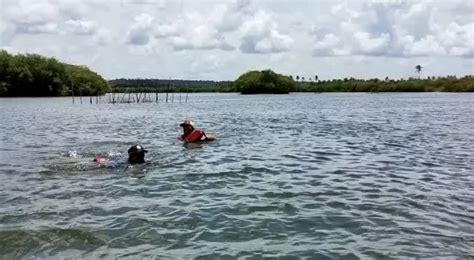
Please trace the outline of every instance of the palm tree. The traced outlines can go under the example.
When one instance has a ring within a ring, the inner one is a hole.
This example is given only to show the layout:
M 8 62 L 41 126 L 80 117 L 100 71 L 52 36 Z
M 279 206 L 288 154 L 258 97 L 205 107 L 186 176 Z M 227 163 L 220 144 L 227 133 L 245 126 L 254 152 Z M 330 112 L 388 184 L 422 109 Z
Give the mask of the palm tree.
M 300 78 L 297 74 L 296 79 L 298 82 Z
M 316 81 L 318 81 L 318 76 L 316 74 L 314 77 L 315 82 Z
M 415 67 L 416 71 L 418 74 L 418 78 L 420 78 L 420 75 L 423 67 L 420 65 L 416 65 Z

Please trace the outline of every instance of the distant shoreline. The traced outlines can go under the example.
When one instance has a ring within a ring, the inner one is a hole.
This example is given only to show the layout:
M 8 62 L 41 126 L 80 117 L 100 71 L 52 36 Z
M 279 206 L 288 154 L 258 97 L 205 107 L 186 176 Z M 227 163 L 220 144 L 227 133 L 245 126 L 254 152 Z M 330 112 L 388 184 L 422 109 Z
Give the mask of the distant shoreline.
M 339 92 L 333 91 L 331 92 L 292 92 L 284 94 L 259 93 L 251 94 L 242 94 L 239 92 L 171 92 L 168 94 L 236 94 L 244 96 L 261 95 L 270 95 L 281 96 L 299 94 L 349 94 L 353 93 L 366 94 L 418 94 L 427 93 L 465 94 L 474 94 L 474 92 L 442 91 L 433 91 L 411 92 L 410 91 L 404 92 L 399 91 L 383 92 Z M 53 98 L 57 99 L 62 98 L 72 98 L 72 96 L 0 96 L 0 99 L 6 99 L 27 98 L 32 99 Z M 113 93 L 107 93 L 103 95 L 91 96 L 82 96 L 83 99 L 84 99 L 83 103 L 89 103 L 89 98 L 92 97 L 94 98 L 99 97 L 105 97 Z M 128 92 L 115 92 L 115 94 L 128 94 Z M 134 92 L 131 94 L 142 93 L 148 93 L 146 92 Z M 79 96 L 73 96 L 77 99 L 82 98 Z M 159 94 L 167 94 L 164 92 L 159 92 Z M 95 98 L 92 102 L 95 103 Z M 162 96 L 159 97 L 162 98 Z
M 0 73 L 0 97 L 27 97 L 100 96 L 109 93 L 167 93 L 240 93 L 248 95 L 264 93 L 273 94 L 304 93 L 359 92 L 377 93 L 390 92 L 474 92 L 474 75 L 469 75 L 459 78 L 455 76 L 421 78 L 420 69 L 418 78 L 400 79 L 395 80 L 387 77 L 383 80 L 376 78 L 366 80 L 362 79 L 350 78 L 327 80 L 320 80 L 317 74 L 312 77 L 304 77 L 278 74 L 269 69 L 260 71 L 249 71 L 244 73 L 234 81 L 190 80 L 140 79 L 116 79 L 107 81 L 101 76 L 87 67 L 68 64 L 36 54 L 14 55 L 0 49 L 0 60 L 2 64 L 2 73 Z M 139 101 L 140 96 L 136 95 Z
M 307 81 L 296 81 L 294 89 L 289 91 L 290 93 L 311 92 L 319 93 L 336 92 L 369 92 L 373 93 L 386 92 L 474 92 L 474 76 L 468 75 L 461 78 L 457 78 L 453 76 L 441 77 L 430 77 L 426 79 L 416 79 L 412 78 L 408 79 L 394 80 L 386 78 L 385 80 L 375 79 L 366 80 L 350 78 L 329 80 Z M 241 92 L 234 82 L 226 81 L 202 81 L 180 80 L 140 79 L 118 79 L 108 81 L 112 89 L 112 93 L 122 92 L 131 93 L 184 93 L 207 92 Z
M 474 93 L 474 76 L 469 75 L 462 78 L 452 78 L 448 77 L 431 80 L 432 79 L 423 79 L 395 80 L 384 81 L 376 79 L 366 80 L 333 80 L 313 82 L 296 82 L 294 90 L 283 93 L 242 93 L 244 95 L 265 94 L 275 94 L 282 95 L 292 93 L 428 93 L 433 92 L 456 93 Z M 102 92 L 82 93 L 84 97 L 94 97 L 117 93 L 156 93 L 160 94 L 173 93 L 241 93 L 233 82 L 174 80 L 167 84 L 156 84 L 154 80 L 149 79 L 145 80 L 129 80 L 132 82 L 119 82 L 109 81 L 110 91 Z M 6 93 L 0 94 L 0 98 L 12 98 L 19 97 L 28 98 L 43 97 L 47 98 L 56 97 L 72 97 L 72 91 L 64 91 L 60 94 L 56 95 L 22 95 L 19 93 Z M 79 93 L 75 93 L 74 96 L 80 97 Z

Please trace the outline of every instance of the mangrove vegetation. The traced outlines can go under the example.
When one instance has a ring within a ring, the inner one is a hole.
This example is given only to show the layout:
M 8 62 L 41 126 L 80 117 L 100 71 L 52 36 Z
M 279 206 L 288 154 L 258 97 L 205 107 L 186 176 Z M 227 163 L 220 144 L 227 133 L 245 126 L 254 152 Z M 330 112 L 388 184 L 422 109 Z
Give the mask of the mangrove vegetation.
M 0 50 L 0 96 L 6 97 L 27 96 L 56 96 L 79 95 L 102 95 L 112 90 L 105 79 L 85 66 L 80 66 L 72 65 L 60 62 L 54 58 L 49 58 L 34 54 L 22 54 L 12 55 L 3 50 Z
M 233 82 L 229 81 L 212 81 L 148 79 L 119 79 L 108 81 L 114 92 L 130 92 L 134 93 L 161 92 L 238 92 L 245 94 L 268 93 L 279 94 L 293 92 L 407 92 L 474 92 L 474 76 L 470 75 L 459 78 L 455 76 L 400 79 L 391 79 L 387 77 L 384 79 L 362 79 L 350 78 L 327 80 L 319 80 L 317 76 L 310 80 L 305 80 L 304 77 L 296 76 L 295 77 L 278 74 L 270 70 L 262 71 L 250 71 L 239 76 L 237 80 Z
M 114 92 L 119 93 L 123 92 L 158 93 L 164 93 L 181 92 L 185 93 L 200 92 L 236 92 L 232 81 L 223 81 L 201 80 L 189 80 L 167 79 L 169 80 L 161 79 L 128 79 L 123 78 L 111 80 L 109 82 Z
M 12 55 L 0 49 L 0 97 L 29 96 L 102 95 L 108 93 L 157 93 L 164 92 L 168 93 L 177 92 L 239 92 L 243 94 L 256 94 L 260 93 L 273 94 L 284 94 L 292 92 L 428 92 L 436 91 L 445 92 L 474 92 L 474 76 L 469 75 L 459 78 L 455 76 L 436 77 L 432 76 L 421 78 L 421 64 L 415 67 L 418 77 L 405 79 L 391 79 L 387 77 L 383 79 L 362 79 L 350 78 L 326 80 L 320 80 L 317 74 L 312 77 L 282 75 L 271 70 L 249 71 L 241 75 L 234 81 L 191 80 L 163 79 L 117 79 L 106 81 L 101 76 L 84 66 L 71 65 L 59 61 L 54 58 L 49 58 L 34 54 L 20 54 Z
M 305 81 L 298 82 L 298 86 L 296 91 L 301 92 L 436 92 L 474 92 L 474 78 L 472 75 L 468 75 L 458 79 L 456 76 L 438 77 L 429 77 L 425 79 L 417 79 L 413 78 L 405 79 L 397 79 L 397 80 L 386 78 L 382 80 L 376 78 L 367 80 L 351 78 L 317 81 Z
M 296 84 L 293 79 L 289 76 L 282 75 L 276 73 L 271 70 L 265 70 L 261 71 L 250 71 L 239 76 L 235 83 L 235 88 L 243 94 L 258 94 L 262 93 L 273 94 L 288 94 L 288 93 L 296 90 Z

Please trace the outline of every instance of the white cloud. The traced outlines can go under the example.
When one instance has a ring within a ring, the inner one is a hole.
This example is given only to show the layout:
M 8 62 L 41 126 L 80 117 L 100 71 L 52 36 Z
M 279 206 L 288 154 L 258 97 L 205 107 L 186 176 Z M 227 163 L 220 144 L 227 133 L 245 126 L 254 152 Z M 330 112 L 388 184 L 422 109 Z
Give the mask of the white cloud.
M 212 28 L 201 25 L 191 29 L 184 34 L 176 37 L 172 37 L 171 40 L 173 44 L 173 48 L 177 50 L 194 49 L 213 49 L 219 47 L 220 41 L 216 36 L 217 32 Z
M 278 27 L 271 15 L 263 11 L 259 11 L 250 19 L 244 22 L 240 28 L 240 30 L 242 37 L 242 42 L 240 46 L 241 51 L 245 53 L 275 53 L 289 51 L 294 41 L 290 36 L 279 32 Z
M 445 47 L 449 55 L 457 56 L 461 56 L 474 57 L 474 22 L 469 23 L 464 25 L 460 25 L 453 22 L 448 25 L 442 30 L 437 33 L 436 36 L 441 45 Z
M 92 21 L 74 20 L 68 20 L 65 22 L 66 28 L 70 33 L 82 35 L 91 35 L 96 33 L 98 28 L 98 27 L 96 23 Z
M 404 53 L 405 56 L 418 56 L 439 55 L 444 55 L 446 54 L 445 50 L 432 35 L 428 35 L 420 40 L 416 41 L 414 37 L 408 35 L 403 38 L 401 42 L 402 42 L 405 48 Z
M 171 41 L 172 45 L 175 50 L 188 50 L 192 49 L 203 50 L 218 49 L 226 45 L 225 40 L 223 36 L 219 34 L 216 28 L 211 25 L 202 22 L 204 18 L 195 13 L 187 15 L 186 20 L 181 21 L 180 28 L 181 29 L 177 36 L 171 37 Z
M 59 14 L 57 7 L 53 5 L 47 1 L 38 1 L 32 2 L 21 0 L 15 5 L 8 5 L 5 10 L 5 15 L 9 21 L 14 23 L 35 24 L 43 24 L 48 23 L 54 20 Z
M 130 29 L 127 34 L 127 43 L 134 45 L 145 45 L 149 42 L 151 35 L 153 31 L 152 23 L 154 19 L 154 17 L 148 14 L 144 13 L 139 15 L 134 18 L 135 22 Z
M 181 18 L 170 23 L 157 26 L 156 31 L 156 37 L 161 38 L 169 38 L 173 48 L 176 50 L 207 50 L 218 49 L 227 51 L 231 51 L 236 48 L 227 41 L 226 35 L 231 34 L 238 30 L 249 13 L 251 13 L 251 5 L 249 0 L 237 0 L 224 4 L 219 4 L 207 9 L 203 12 L 193 11 L 184 13 Z
M 41 0 L 32 2 L 30 1 L 21 0 L 11 5 L 9 4 L 3 12 L 5 19 L 14 29 L 18 33 L 32 34 L 47 33 L 57 33 L 57 28 L 56 20 L 59 16 L 59 11 L 57 7 L 48 1 L 41 1 Z
M 70 34 L 84 36 L 90 36 L 92 42 L 102 45 L 109 41 L 110 37 L 110 31 L 100 27 L 96 21 L 84 19 L 83 15 L 91 12 L 83 2 L 79 0 L 58 1 L 52 0 L 39 0 L 35 1 L 29 0 L 22 0 L 18 1 L 8 0 L 2 0 L 2 6 L 6 7 L 2 12 L 2 16 L 0 20 L 2 23 L 2 43 L 7 42 L 14 42 L 15 38 L 21 37 L 21 35 L 44 35 L 51 38 Z M 54 39 L 59 42 L 59 37 Z
M 59 32 L 58 27 L 56 23 L 33 24 L 20 23 L 16 23 L 15 28 L 16 32 L 20 33 L 29 34 L 52 34 L 57 33 Z
M 2 0 L 2 7 L 5 7 L 1 14 L 5 16 L 6 23 L 7 21 L 13 29 L 19 33 L 29 34 L 54 33 L 60 33 L 59 24 L 66 20 L 80 20 L 83 14 L 86 13 L 83 3 L 79 0 L 58 1 L 50 0 L 38 0 L 34 1 L 28 0 L 22 0 L 16 1 L 10 0 Z M 3 3 L 4 1 L 9 4 Z
M 356 40 L 357 48 L 354 52 L 357 54 L 374 55 L 381 55 L 385 54 L 389 46 L 391 39 L 390 35 L 386 33 L 381 34 L 379 37 L 372 36 L 367 32 L 356 32 L 354 35 L 354 39 Z
M 114 36 L 109 30 L 105 29 L 100 29 L 94 34 L 93 39 L 93 40 L 96 44 L 101 45 L 107 45 L 113 42 Z
M 125 0 L 128 2 L 132 4 L 141 5 L 152 5 L 157 6 L 161 9 L 165 8 L 166 6 L 166 1 L 164 0 Z
M 188 0 L 119 0 L 115 1 L 81 0 L 0 0 L 0 47 L 21 52 L 35 52 L 45 55 L 53 55 L 62 60 L 73 63 L 86 63 L 109 78 L 125 76 L 160 77 L 194 77 L 206 79 L 231 79 L 250 69 L 272 69 L 286 73 L 308 77 L 318 73 L 322 79 L 341 76 L 368 77 L 380 76 L 401 77 L 413 76 L 415 64 L 423 64 L 426 72 L 434 75 L 451 74 L 474 74 L 474 5 L 468 1 L 462 0 L 441 1 L 437 0 L 363 0 L 359 1 L 339 0 L 268 1 L 236 0 L 231 1 L 217 0 L 196 1 Z M 164 68 L 157 72 L 156 67 Z
M 434 14 L 434 10 L 432 4 L 425 0 L 425 1 L 416 2 L 412 2 L 408 5 L 404 6 L 404 8 L 396 10 L 397 16 L 399 17 L 393 17 L 392 23 L 396 25 L 404 34 L 408 34 L 418 39 L 424 38 L 430 30 L 430 26 L 434 24 L 432 20 Z M 386 9 L 386 12 L 390 11 Z
M 314 56 L 338 55 L 397 56 L 407 57 L 414 56 L 443 56 L 447 55 L 472 56 L 474 51 L 473 44 L 474 40 L 473 35 L 474 16 L 471 16 L 470 23 L 460 24 L 453 22 L 446 24 L 443 19 L 451 14 L 446 10 L 436 7 L 433 1 L 428 0 L 416 1 L 377 1 L 373 0 L 357 4 L 345 2 L 334 5 L 331 9 L 332 17 L 326 16 L 318 20 L 311 31 L 314 41 L 312 49 Z
M 163 40 L 169 43 L 174 50 L 211 50 L 218 49 L 228 51 L 236 49 L 227 39 L 227 34 L 232 38 L 241 38 L 240 48 L 243 53 L 275 53 L 287 51 L 289 50 L 294 41 L 289 35 L 281 33 L 273 17 L 264 11 L 256 11 L 249 0 L 238 0 L 227 4 L 218 4 L 204 13 L 194 10 L 185 12 L 180 16 L 174 19 L 170 22 L 166 22 L 166 19 L 148 14 L 142 14 L 136 17 L 127 34 L 127 38 L 126 42 L 133 45 L 138 45 L 157 44 L 153 39 Z
M 227 42 L 224 33 L 220 32 L 218 28 L 220 20 L 215 18 L 212 14 L 218 13 L 213 11 L 211 15 L 198 13 L 193 11 L 191 12 L 186 12 L 180 17 L 170 22 L 163 21 L 159 23 L 154 23 L 156 18 L 148 14 L 143 14 L 135 18 L 135 22 L 131 27 L 127 35 L 127 42 L 136 45 L 146 45 L 154 39 L 163 40 L 169 43 L 174 50 L 206 50 L 219 49 L 228 51 L 235 48 Z M 155 44 L 155 41 L 149 44 Z
M 81 19 L 92 11 L 88 9 L 96 9 L 95 5 L 90 6 L 90 8 L 87 7 L 86 1 L 80 0 L 65 0 L 61 1 L 53 0 L 49 0 L 50 3 L 56 6 L 57 6 L 58 10 L 65 20 L 81 20 Z
M 317 40 L 313 47 L 313 55 L 318 56 L 325 56 L 336 55 L 337 51 L 337 47 L 341 44 L 340 38 L 331 33 L 328 34 L 324 35 L 324 36 L 321 40 Z
M 191 72 L 195 73 L 196 72 L 200 72 L 204 71 L 207 72 L 211 72 L 217 70 L 221 67 L 223 66 L 223 62 L 221 58 L 219 56 L 215 55 L 210 55 L 206 56 L 201 59 L 197 59 L 192 62 L 191 67 Z
M 228 32 L 232 32 L 238 29 L 243 22 L 254 12 L 254 8 L 249 0 L 234 0 L 230 4 L 217 6 L 213 11 L 210 16 L 214 23 L 217 30 L 222 33 Z
M 177 24 L 161 24 L 157 26 L 156 26 L 155 30 L 154 35 L 156 38 L 166 38 L 174 36 L 179 36 L 179 30 Z

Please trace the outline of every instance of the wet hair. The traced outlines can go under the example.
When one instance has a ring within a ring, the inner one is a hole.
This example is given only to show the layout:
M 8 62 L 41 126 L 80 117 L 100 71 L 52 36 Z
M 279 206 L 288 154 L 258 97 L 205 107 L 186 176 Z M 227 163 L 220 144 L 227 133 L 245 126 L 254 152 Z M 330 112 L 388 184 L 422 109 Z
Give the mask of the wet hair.
M 129 154 L 128 161 L 131 164 L 138 164 L 145 163 L 145 158 L 144 160 L 145 155 L 148 151 L 143 148 L 143 147 L 139 145 L 135 145 L 131 147 L 130 147 L 128 151 L 128 156 Z

